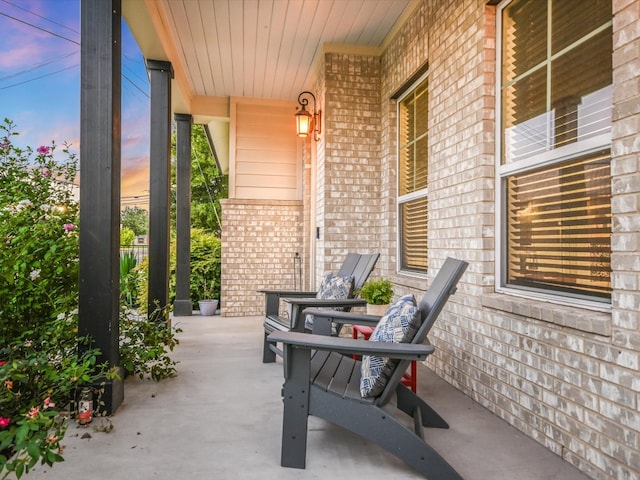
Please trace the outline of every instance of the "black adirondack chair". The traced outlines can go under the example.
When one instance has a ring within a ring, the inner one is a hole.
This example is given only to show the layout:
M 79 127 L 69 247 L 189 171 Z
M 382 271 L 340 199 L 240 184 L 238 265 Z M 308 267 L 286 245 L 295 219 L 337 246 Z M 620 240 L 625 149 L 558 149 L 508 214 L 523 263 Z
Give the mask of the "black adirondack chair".
M 469 264 L 448 257 L 419 304 L 421 323 L 412 343 L 388 343 L 295 332 L 273 332 L 268 341 L 282 342 L 284 351 L 284 386 L 282 390 L 284 407 L 281 455 L 281 466 L 305 469 L 308 415 L 313 415 L 345 428 L 375 443 L 401 459 L 431 480 L 463 478 L 424 440 L 423 427 L 448 428 L 448 424 L 423 400 L 401 383 L 402 375 L 411 361 L 425 359 L 436 350 L 425 337 Z M 360 395 L 361 361 L 353 359 L 353 355 L 376 355 L 399 360 L 381 394 L 372 398 L 364 398 Z M 356 324 L 352 315 L 339 312 L 324 312 L 327 318 Z M 407 419 L 400 418 L 403 413 L 413 418 L 413 428 L 407 427 Z M 324 314 L 318 311 L 314 323 Z M 396 410 L 389 407 L 395 398 Z
M 322 308 L 335 307 L 340 307 L 346 311 L 353 307 L 366 305 L 365 300 L 357 298 L 339 299 L 316 299 L 317 291 L 293 291 L 271 290 L 262 289 L 257 292 L 265 294 L 265 310 L 266 314 L 264 324 L 263 363 L 270 363 L 275 361 L 276 355 L 282 356 L 282 349 L 278 348 L 276 343 L 267 342 L 268 335 L 275 331 L 292 331 L 305 332 L 303 310 L 310 307 Z M 373 270 L 380 254 L 370 254 L 348 253 L 336 276 L 342 277 L 353 277 L 353 292 L 361 288 Z M 291 308 L 289 318 L 279 316 L 280 304 L 280 299 L 289 304 Z

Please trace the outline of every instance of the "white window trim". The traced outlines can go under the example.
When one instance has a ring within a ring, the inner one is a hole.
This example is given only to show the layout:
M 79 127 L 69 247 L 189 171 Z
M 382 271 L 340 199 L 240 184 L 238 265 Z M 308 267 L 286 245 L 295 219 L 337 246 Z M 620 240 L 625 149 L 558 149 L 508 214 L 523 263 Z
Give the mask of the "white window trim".
M 502 83 L 500 67 L 502 63 L 502 26 L 503 10 L 514 0 L 505 0 L 497 7 L 496 30 L 496 65 L 498 69 L 496 73 L 495 94 L 496 105 L 495 142 L 495 207 L 495 293 L 502 293 L 532 300 L 537 300 L 562 305 L 609 313 L 611 312 L 611 303 L 578 297 L 510 287 L 506 285 L 505 267 L 507 263 L 505 243 L 506 239 L 506 224 L 503 220 L 507 217 L 504 183 L 507 177 L 526 171 L 533 167 L 546 167 L 582 155 L 598 151 L 604 148 L 611 148 L 611 133 L 594 136 L 576 144 L 572 144 L 548 151 L 536 156 L 507 164 L 502 165 L 502 96 L 501 91 Z
M 405 195 L 396 194 L 396 205 L 395 209 L 396 223 L 396 273 L 410 277 L 423 279 L 428 277 L 427 272 L 420 272 L 413 270 L 405 270 L 401 268 L 402 260 L 402 256 L 400 252 L 401 247 L 400 204 L 419 198 L 428 198 L 428 186 L 427 188 L 412 192 Z M 395 151 L 396 161 L 396 192 L 399 192 L 399 183 L 400 159 L 398 153 L 400 146 L 400 140 L 399 136 L 400 132 L 399 124 L 400 118 L 400 113 L 399 108 L 401 103 L 408 95 L 413 93 L 418 86 L 429 77 L 429 70 L 428 70 L 408 87 L 405 92 L 396 99 L 396 147 Z M 429 90 L 427 94 L 429 99 Z

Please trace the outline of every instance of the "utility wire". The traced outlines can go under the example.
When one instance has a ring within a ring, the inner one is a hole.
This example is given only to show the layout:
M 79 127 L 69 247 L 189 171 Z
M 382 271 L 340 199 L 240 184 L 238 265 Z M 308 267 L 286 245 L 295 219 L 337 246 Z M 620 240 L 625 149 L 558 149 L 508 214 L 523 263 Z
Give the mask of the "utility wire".
M 214 213 L 218 222 L 219 227 L 222 228 L 222 224 L 216 208 L 215 202 L 212 197 L 207 179 L 205 176 L 201 166 L 198 158 L 196 156 L 196 162 L 201 175 L 204 181 L 205 188 L 213 208 Z
M 79 52 L 73 52 L 68 54 L 36 65 L 26 70 L 18 72 L 2 77 L 0 77 L 0 81 L 3 81 L 24 74 L 30 73 L 42 67 L 55 63 L 59 61 L 77 54 Z
M 62 69 L 37 77 L 17 83 L 3 87 L 0 87 L 0 90 L 4 90 L 10 88 L 18 86 L 48 77 L 53 75 L 59 73 L 75 68 L 79 66 L 80 65 L 76 64 L 69 67 Z
M 0 88 L 0 90 L 4 90 L 22 85 L 45 78 L 77 67 L 80 65 L 76 64 L 69 67 L 65 68 L 36 77 L 20 82 L 5 86 Z M 126 80 L 145 97 L 149 99 L 149 95 L 130 79 L 126 75 L 122 74 L 122 77 Z M 15 76 L 14 74 L 10 76 Z M 4 78 L 9 78 L 8 76 Z
M 127 76 L 123 73 L 121 73 L 122 77 L 126 80 L 143 95 L 147 98 L 149 98 L 149 94 L 148 94 L 140 87 Z
M 134 64 L 134 65 L 138 63 L 139 61 L 131 57 L 124 53 L 122 53 L 123 61 L 122 63 L 123 67 L 130 71 L 132 74 L 134 76 L 139 80 L 144 83 L 149 81 L 148 76 L 142 76 L 137 73 L 133 68 L 127 66 L 127 61 L 130 63 Z
M 18 9 L 37 17 L 56 25 L 66 29 L 79 35 L 79 32 L 70 27 L 52 20 L 48 18 L 35 13 L 19 5 L 10 2 L 6 0 L 0 0 L 4 3 Z
M 80 42 L 74 40 L 61 35 L 28 22 L 2 12 L 0 12 L 0 15 L 4 16 L 13 20 L 62 39 L 66 40 L 74 44 L 79 46 Z M 59 73 L 74 67 L 78 65 L 60 70 L 19 83 L 0 88 L 1 90 L 17 86 L 47 77 L 54 74 Z M 123 73 L 122 77 L 130 83 L 141 93 L 147 98 L 149 98 L 148 94 L 132 80 L 128 76 Z M 47 19 L 27 10 L 20 8 L 27 12 L 56 24 L 58 23 Z M 2 0 L 3 2 L 13 6 L 16 6 L 4 0 Z M 67 27 L 64 27 L 74 32 L 74 30 Z M 57 24 L 63 27 L 64 25 Z
M 7 14 L 3 12 L 0 12 L 0 15 L 4 16 L 18 22 L 26 25 L 54 36 L 70 42 L 77 45 L 80 45 L 80 42 L 71 39 L 64 36 L 43 28 L 30 23 Z

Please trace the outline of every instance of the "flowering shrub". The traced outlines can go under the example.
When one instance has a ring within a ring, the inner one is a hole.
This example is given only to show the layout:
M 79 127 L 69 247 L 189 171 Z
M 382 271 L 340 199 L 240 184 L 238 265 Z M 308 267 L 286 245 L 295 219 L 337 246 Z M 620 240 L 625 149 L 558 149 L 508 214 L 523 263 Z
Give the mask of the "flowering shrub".
M 67 427 L 66 419 L 75 409 L 75 394 L 84 385 L 98 385 L 102 379 L 111 379 L 115 369 L 96 364 L 100 351 L 90 348 L 86 339 L 78 337 L 78 273 L 79 251 L 78 205 L 73 185 L 77 171 L 77 160 L 65 145 L 62 151 L 68 159 L 63 162 L 53 158 L 57 145 L 20 149 L 12 143 L 16 134 L 13 123 L 6 119 L 0 126 L 0 423 L 0 479 L 12 474 L 19 478 L 39 462 L 50 465 L 63 459 L 61 442 Z M 166 354 L 178 343 L 174 336 L 177 330 L 138 320 L 124 309 L 121 318 L 121 359 L 126 372 L 159 380 L 175 374 L 174 363 Z
M 13 131 L 13 124 L 5 119 L 5 124 L 0 126 L 0 229 L 0 252 L 0 318 L 7 320 L 0 325 L 0 345 L 7 345 L 7 339 L 16 338 L 23 330 L 37 327 L 56 318 L 59 313 L 72 311 L 77 305 L 78 259 L 78 204 L 73 195 L 72 185 L 77 171 L 76 159 L 65 146 L 64 151 L 70 159 L 65 163 L 56 162 L 53 157 L 56 145 L 38 147 L 35 157 L 31 149 L 22 150 L 14 146 L 11 141 L 18 134 Z
M 78 356 L 77 319 L 75 313 L 66 317 L 62 316 L 49 323 L 45 323 L 36 331 L 28 330 L 0 351 L 0 356 L 7 358 L 0 367 L 0 402 L 3 414 L 0 423 L 0 472 L 13 472 L 19 478 L 39 461 L 50 465 L 61 460 L 62 447 L 60 443 L 66 431 L 69 411 L 75 409 L 74 392 L 82 385 L 97 382 L 104 374 L 104 369 L 96 365 L 97 350 L 89 350 Z
M 11 122 L 6 119 L 0 131 L 0 243 L 0 378 L 0 478 L 12 471 L 18 478 L 39 461 L 50 465 L 62 459 L 60 442 L 66 430 L 65 413 L 72 406 L 75 390 L 81 385 L 97 381 L 107 375 L 103 368 L 95 364 L 98 351 L 86 348 L 79 354 L 77 329 L 78 279 L 78 207 L 71 186 L 76 174 L 76 158 L 64 149 L 69 161 L 61 163 L 52 158 L 57 146 L 41 146 L 35 152 L 30 148 L 21 150 L 11 142 L 16 135 Z

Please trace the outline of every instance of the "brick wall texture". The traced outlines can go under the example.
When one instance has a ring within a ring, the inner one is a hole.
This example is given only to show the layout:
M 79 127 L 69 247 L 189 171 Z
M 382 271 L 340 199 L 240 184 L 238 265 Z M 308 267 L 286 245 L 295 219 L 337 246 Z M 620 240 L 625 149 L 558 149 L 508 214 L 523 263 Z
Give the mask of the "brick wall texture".
M 294 257 L 296 253 L 302 254 L 302 201 L 275 201 L 226 199 L 221 202 L 223 211 L 222 226 L 222 261 L 221 312 L 223 316 L 239 316 L 254 315 L 264 312 L 264 296 L 257 293 L 261 288 L 271 289 L 294 290 Z
M 613 45 L 612 216 L 612 293 L 611 312 L 517 297 L 495 292 L 495 166 L 496 8 L 483 0 L 423 0 L 379 55 L 326 52 L 320 63 L 317 88 L 323 110 L 323 134 L 305 178 L 305 203 L 316 202 L 312 209 L 295 203 L 257 204 L 228 200 L 224 205 L 224 229 L 228 242 L 223 252 L 223 308 L 228 314 L 261 311 L 260 298 L 251 293 L 268 281 L 292 284 L 289 259 L 295 251 L 316 251 L 309 279 L 338 267 L 347 251 L 378 251 L 382 255 L 374 274 L 393 278 L 397 295 L 412 291 L 419 299 L 447 255 L 469 261 L 469 268 L 429 337 L 437 349 L 426 365 L 466 394 L 594 479 L 640 479 L 640 213 L 639 130 L 640 120 L 640 0 L 613 0 Z M 429 81 L 429 274 L 425 277 L 397 274 L 396 163 L 396 106 L 392 97 L 427 63 Z M 315 216 L 321 237 L 302 233 L 303 211 Z M 224 293 L 236 289 L 247 293 L 227 301 Z M 282 267 L 274 268 L 273 257 L 278 257 Z

